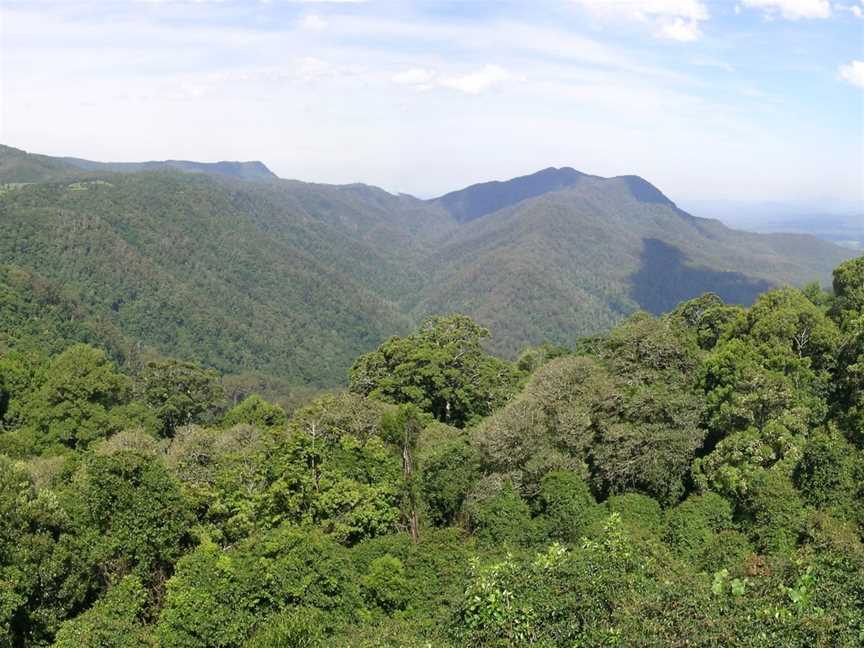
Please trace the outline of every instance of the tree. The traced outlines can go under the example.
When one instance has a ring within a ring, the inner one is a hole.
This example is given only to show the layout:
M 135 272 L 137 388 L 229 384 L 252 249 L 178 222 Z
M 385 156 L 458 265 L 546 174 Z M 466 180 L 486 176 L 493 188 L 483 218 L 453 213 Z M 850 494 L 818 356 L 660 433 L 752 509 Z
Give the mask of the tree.
M 223 420 L 223 426 L 228 427 L 239 424 L 255 425 L 261 428 L 279 428 L 286 425 L 288 418 L 284 410 L 278 405 L 269 403 L 257 394 L 249 396 L 230 410 Z
M 419 451 L 420 491 L 428 519 L 434 525 L 442 526 L 452 523 L 461 511 L 467 495 L 474 483 L 480 477 L 480 456 L 478 451 L 468 443 L 468 439 L 464 432 L 439 423 L 424 429 L 421 439 L 422 446 Z M 444 431 L 440 434 L 436 427 Z
M 329 624 L 351 622 L 360 606 L 360 590 L 357 577 L 349 560 L 347 550 L 319 531 L 286 526 L 253 537 L 226 550 L 205 542 L 180 560 L 175 573 L 167 584 L 165 600 L 159 616 L 157 632 L 162 648 L 224 648 L 243 645 L 258 624 L 278 613 L 297 607 L 318 609 L 325 613 Z
M 804 516 L 804 507 L 797 492 L 788 476 L 777 470 L 761 470 L 754 475 L 741 508 L 747 520 L 750 534 L 753 538 L 758 549 L 767 553 L 787 553 L 795 549 L 803 526 Z
M 402 458 L 404 499 L 403 513 L 406 518 L 412 540 L 415 544 L 419 539 L 418 501 L 419 497 L 415 473 L 415 460 L 414 456 L 418 440 L 423 428 L 419 411 L 416 407 L 409 405 L 403 405 L 398 410 L 385 413 L 382 422 L 383 438 L 398 447 Z
M 362 579 L 363 588 L 367 598 L 371 604 L 387 613 L 391 613 L 404 608 L 407 602 L 410 591 L 409 583 L 405 577 L 405 572 L 402 561 L 388 554 L 375 559 L 370 564 L 366 573 Z
M 471 525 L 477 538 L 483 543 L 491 546 L 504 544 L 517 545 L 529 544 L 537 537 L 528 506 L 510 482 L 507 482 L 499 493 L 487 499 L 473 503 L 470 512 Z
M 53 644 L 54 648 L 77 648 L 81 646 L 98 646 L 102 648 L 144 648 L 157 646 L 143 622 L 148 596 L 140 580 L 133 576 L 127 576 L 107 592 L 104 596 L 85 612 L 71 620 L 65 622 L 60 628 Z
M 599 510 L 588 487 L 578 474 L 566 471 L 556 471 L 548 474 L 542 479 L 540 492 L 537 497 L 538 523 L 551 538 L 571 542 L 575 542 L 588 532 L 588 528 L 599 518 Z
M 417 332 L 404 338 L 392 337 L 375 351 L 360 357 L 350 371 L 350 389 L 354 392 L 379 398 L 392 403 L 413 403 L 439 420 L 460 427 L 489 414 L 504 403 L 515 392 L 520 375 L 510 364 L 493 357 L 483 351 L 481 343 L 490 333 L 462 314 L 432 319 L 426 321 Z
M 864 313 L 857 316 L 849 316 L 844 322 L 844 335 L 837 351 L 837 367 L 833 377 L 831 393 L 831 411 L 834 418 L 842 428 L 848 438 L 860 447 L 864 447 Z
M 841 326 L 845 320 L 854 319 L 864 315 L 864 256 L 846 261 L 840 265 L 833 271 L 833 280 L 834 302 L 831 311 L 836 322 Z
M 175 360 L 148 363 L 141 375 L 144 399 L 157 416 L 161 424 L 160 433 L 164 436 L 173 436 L 178 426 L 196 423 L 205 423 L 213 420 L 223 395 L 218 373 L 211 369 L 204 369 L 192 363 Z
M 667 512 L 664 539 L 677 551 L 688 560 L 696 560 L 712 541 L 716 534 L 733 528 L 733 509 L 729 502 L 719 495 L 709 492 L 702 495 L 692 495 Z
M 164 579 L 169 574 L 173 565 L 189 544 L 189 530 L 192 525 L 193 517 L 176 481 L 159 461 L 138 452 L 125 450 L 114 454 L 96 455 L 88 459 L 80 476 L 80 494 L 87 508 L 87 517 L 103 538 L 100 546 L 104 572 L 123 575 L 131 570 L 145 581 Z
M 57 443 L 73 448 L 82 448 L 94 440 L 119 431 L 131 423 L 128 414 L 122 407 L 128 403 L 132 395 L 132 384 L 129 378 L 117 372 L 103 351 L 81 344 L 76 344 L 51 360 L 45 371 L 45 378 L 30 400 L 27 409 L 26 418 L 39 435 L 42 447 Z

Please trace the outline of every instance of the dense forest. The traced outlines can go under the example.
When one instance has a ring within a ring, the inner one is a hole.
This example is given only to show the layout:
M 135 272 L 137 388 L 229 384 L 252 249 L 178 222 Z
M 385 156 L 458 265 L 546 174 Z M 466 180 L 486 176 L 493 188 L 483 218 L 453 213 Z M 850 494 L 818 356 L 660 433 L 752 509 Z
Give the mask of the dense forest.
M 215 648 L 501 646 L 860 646 L 864 639 L 864 265 L 863 256 L 836 267 L 832 290 L 780 288 L 763 293 L 750 308 L 726 304 L 713 293 L 683 302 L 665 315 L 635 312 L 607 334 L 582 338 L 568 348 L 546 344 L 526 349 L 512 362 L 487 353 L 490 332 L 465 315 L 439 316 L 355 359 L 346 390 L 325 394 L 289 412 L 257 395 L 233 399 L 217 371 L 183 360 L 164 358 L 119 362 L 125 341 L 111 321 L 90 317 L 30 273 L 8 270 L 0 276 L 0 426 L 0 646 Z
M 550 169 L 512 180 L 472 186 L 429 201 L 364 185 L 326 185 L 274 178 L 261 164 L 172 162 L 117 165 L 35 155 L 0 145 L 0 282 L 39 284 L 53 310 L 59 299 L 83 326 L 78 340 L 106 349 L 125 371 L 136 371 L 136 363 L 171 357 L 212 367 L 244 386 L 257 386 L 267 398 L 298 403 L 309 390 L 343 386 L 352 361 L 393 335 L 404 335 L 431 316 L 462 312 L 495 334 L 486 341 L 486 349 L 514 361 L 522 348 L 542 342 L 571 346 L 576 337 L 602 333 L 640 308 L 657 315 L 705 292 L 714 292 L 728 303 L 751 304 L 758 294 L 781 285 L 830 284 L 832 269 L 856 253 L 809 236 L 748 234 L 683 212 L 655 186 L 636 176 L 602 178 L 567 169 Z

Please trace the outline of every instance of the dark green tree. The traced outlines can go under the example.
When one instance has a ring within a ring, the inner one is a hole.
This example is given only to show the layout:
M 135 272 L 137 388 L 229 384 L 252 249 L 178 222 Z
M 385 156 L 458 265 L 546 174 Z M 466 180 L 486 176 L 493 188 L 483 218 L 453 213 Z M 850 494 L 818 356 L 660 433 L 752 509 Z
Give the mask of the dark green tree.
M 160 422 L 161 427 L 160 432 L 163 436 L 172 436 L 178 426 L 196 423 L 205 423 L 214 421 L 223 396 L 223 392 L 218 373 L 211 369 L 204 369 L 195 364 L 176 360 L 149 362 L 142 372 L 141 379 L 144 400 L 153 411 Z

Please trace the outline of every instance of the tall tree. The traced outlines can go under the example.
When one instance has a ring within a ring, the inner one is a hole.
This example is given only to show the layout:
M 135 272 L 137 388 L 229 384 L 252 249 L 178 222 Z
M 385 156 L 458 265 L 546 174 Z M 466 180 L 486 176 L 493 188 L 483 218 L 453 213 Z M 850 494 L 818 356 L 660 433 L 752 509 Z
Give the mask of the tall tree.
M 350 373 L 350 390 L 397 404 L 412 403 L 441 421 L 461 427 L 489 414 L 514 394 L 521 375 L 512 365 L 488 354 L 482 349 L 482 342 L 490 333 L 463 314 L 429 319 L 414 333 L 404 338 L 392 337 L 375 351 L 361 356 L 354 364 Z

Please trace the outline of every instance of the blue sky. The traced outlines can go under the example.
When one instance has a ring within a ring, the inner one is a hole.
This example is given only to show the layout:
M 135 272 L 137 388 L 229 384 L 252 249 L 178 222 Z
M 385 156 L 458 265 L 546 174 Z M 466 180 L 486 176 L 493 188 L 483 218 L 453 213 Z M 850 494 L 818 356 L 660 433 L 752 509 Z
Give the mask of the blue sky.
M 0 17 L 0 141 L 35 152 L 107 160 L 182 159 L 261 159 L 281 176 L 321 182 L 364 182 L 427 197 L 476 181 L 510 177 L 549 166 L 568 166 L 599 175 L 636 173 L 650 179 L 675 200 L 724 200 L 817 203 L 839 209 L 864 208 L 864 0 L 581 0 L 390 2 L 377 1 L 193 0 L 3 0 Z

